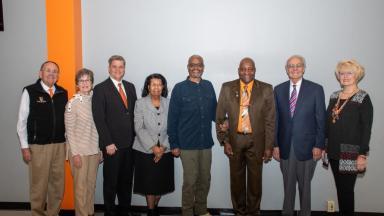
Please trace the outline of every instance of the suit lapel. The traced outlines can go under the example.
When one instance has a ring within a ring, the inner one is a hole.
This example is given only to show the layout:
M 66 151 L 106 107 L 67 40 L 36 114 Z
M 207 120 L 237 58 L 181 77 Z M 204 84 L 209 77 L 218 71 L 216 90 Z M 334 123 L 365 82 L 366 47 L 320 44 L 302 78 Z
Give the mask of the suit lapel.
M 145 104 L 146 108 L 151 112 L 149 113 L 145 112 L 145 115 L 149 115 L 151 116 L 146 116 L 150 118 L 154 125 L 158 123 L 160 123 L 162 129 L 166 127 L 166 120 L 163 116 L 164 108 L 166 105 L 165 99 L 161 97 L 160 100 L 160 105 L 159 109 L 156 109 L 154 105 L 152 103 L 151 96 L 147 95 L 144 99 Z M 160 118 L 156 117 L 159 116 L 160 116 Z
M 112 80 L 110 79 L 112 78 L 108 78 L 109 82 L 107 83 L 109 83 L 109 87 L 111 91 L 112 93 L 113 91 L 113 96 L 114 94 L 116 98 L 117 97 L 120 102 L 121 106 L 125 109 L 126 109 L 123 101 L 118 90 L 115 86 Z M 128 92 L 126 88 L 126 86 L 124 83 L 123 85 L 126 91 L 126 94 L 128 94 Z M 128 107 L 129 105 L 129 100 L 128 102 Z
M 146 106 L 151 112 L 157 115 L 157 113 L 161 113 L 164 112 L 165 101 L 164 100 L 161 96 L 160 99 L 160 105 L 159 109 L 155 109 L 157 108 L 152 104 L 151 96 L 149 95 L 147 95 L 144 99 Z
M 260 91 L 260 86 L 258 82 L 259 81 L 254 80 L 253 86 L 252 86 L 250 102 L 249 111 L 248 110 L 250 121 L 252 126 L 255 125 L 253 121 L 254 121 L 253 117 L 256 113 L 261 111 L 261 107 L 262 99 L 261 100 L 262 95 Z
M 123 80 L 122 81 L 124 87 L 127 100 L 128 107 L 127 108 L 128 110 L 131 105 L 129 98 L 132 98 L 130 94 L 131 93 L 128 88 L 128 82 L 127 82 Z M 121 98 L 121 102 L 122 102 L 124 107 L 125 107 L 124 104 L 123 100 Z
M 237 128 L 238 122 L 238 118 L 240 110 L 240 94 L 241 96 L 240 89 L 240 81 L 238 78 L 233 84 L 230 89 L 230 97 L 229 105 L 234 107 L 231 109 L 234 110 L 234 115 L 233 117 L 234 121 L 233 125 L 236 125 Z
M 257 99 L 256 99 L 259 95 L 260 97 L 259 90 L 260 90 L 259 87 L 258 83 L 255 79 L 254 81 L 251 92 L 250 105 L 253 106 L 257 103 Z

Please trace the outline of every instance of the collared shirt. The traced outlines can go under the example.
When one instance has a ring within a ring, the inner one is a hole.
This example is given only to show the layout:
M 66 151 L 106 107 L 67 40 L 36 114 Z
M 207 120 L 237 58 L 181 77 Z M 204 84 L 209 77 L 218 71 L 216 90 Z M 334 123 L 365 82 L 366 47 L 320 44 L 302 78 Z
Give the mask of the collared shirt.
M 179 148 L 192 150 L 207 149 L 213 147 L 212 130 L 212 123 L 215 119 L 216 108 L 217 102 L 215 92 L 211 82 L 206 80 L 202 80 L 198 83 L 193 82 L 188 79 L 175 85 L 171 95 L 168 117 L 168 128 L 167 130 L 171 149 Z
M 123 80 L 118 81 L 110 76 L 110 78 L 112 81 L 117 90 L 119 91 L 119 87 L 118 84 L 121 84 L 122 86 L 123 91 L 125 95 L 127 95 L 125 91 L 124 85 L 122 81 Z
M 297 82 L 295 83 L 297 84 L 294 84 L 291 80 L 290 83 L 290 90 L 289 97 L 290 99 L 293 89 L 293 85 L 295 85 L 296 85 L 296 88 L 297 96 L 299 95 L 301 84 L 303 79 L 302 78 Z
M 28 90 L 24 89 L 22 94 L 21 99 L 18 116 L 17 129 L 17 131 L 20 143 L 21 148 L 29 148 L 28 142 L 27 123 L 28 118 L 30 110 L 30 102 Z M 43 81 L 39 81 L 43 89 L 49 94 L 49 88 Z M 57 87 L 53 86 L 52 85 L 53 92 L 55 92 Z
M 248 97 L 249 98 L 251 98 L 252 89 L 254 81 L 255 80 L 253 80 L 247 84 L 240 80 L 240 93 L 242 94 L 245 87 L 246 85 L 246 89 Z M 242 127 L 243 121 L 242 105 L 243 106 L 244 106 L 243 97 L 240 97 L 240 106 L 239 110 L 240 110 L 239 114 L 238 125 L 238 132 L 244 132 Z M 252 133 L 252 129 L 250 123 L 249 124 L 248 133 Z M 249 122 L 249 117 L 248 120 Z M 248 111 L 247 112 L 248 114 Z

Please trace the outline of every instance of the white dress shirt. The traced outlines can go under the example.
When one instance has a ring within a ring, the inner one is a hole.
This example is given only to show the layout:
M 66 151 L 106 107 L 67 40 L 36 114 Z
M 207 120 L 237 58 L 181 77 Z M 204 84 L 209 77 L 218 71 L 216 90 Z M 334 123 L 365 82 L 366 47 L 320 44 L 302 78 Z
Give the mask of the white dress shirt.
M 114 78 L 110 77 L 110 78 L 112 81 L 117 90 L 119 91 L 119 87 L 118 84 L 121 83 L 122 88 L 125 95 L 127 96 L 126 91 L 125 93 L 125 88 L 123 83 L 122 80 L 120 81 L 115 80 Z
M 28 91 L 25 88 L 22 94 L 21 99 L 18 116 L 17 127 L 17 133 L 19 138 L 20 144 L 22 149 L 27 148 L 29 148 L 28 140 L 27 127 L 27 122 L 30 110 L 30 100 Z M 41 81 L 40 82 L 40 83 L 44 90 L 49 94 L 49 87 Z M 56 89 L 54 85 L 52 88 L 54 93 Z
M 296 89 L 297 99 L 299 94 L 302 81 L 302 79 L 301 79 L 297 82 L 295 83 L 297 84 L 294 84 L 291 80 L 290 82 L 289 98 L 290 98 L 293 90 L 293 85 L 297 85 L 296 86 Z

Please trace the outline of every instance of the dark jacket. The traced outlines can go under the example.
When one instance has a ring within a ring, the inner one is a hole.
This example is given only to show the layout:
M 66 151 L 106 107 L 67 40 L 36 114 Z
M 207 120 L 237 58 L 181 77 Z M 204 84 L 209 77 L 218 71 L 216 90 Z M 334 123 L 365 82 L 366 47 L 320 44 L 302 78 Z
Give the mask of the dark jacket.
M 55 85 L 56 90 L 52 98 L 50 96 L 43 88 L 40 83 L 40 79 L 34 84 L 30 85 L 24 88 L 28 91 L 30 102 L 29 108 L 30 110 L 27 122 L 28 144 L 41 144 L 60 143 L 65 142 L 65 133 L 64 118 L 65 106 L 68 100 L 68 95 L 67 91 L 63 88 L 57 85 Z
M 188 79 L 175 85 L 174 89 L 173 89 L 170 101 L 168 117 L 168 128 L 167 130 L 171 149 L 177 148 L 193 150 L 206 149 L 213 147 L 212 130 L 212 121 L 215 121 L 215 112 L 217 103 L 214 89 L 210 81 L 205 80 L 201 80 L 200 83 L 194 83 Z
M 256 80 L 254 80 L 250 101 L 249 114 L 252 131 L 252 135 L 251 136 L 257 152 L 255 152 L 257 160 L 261 162 L 265 150 L 272 149 L 274 141 L 275 119 L 275 106 L 272 85 Z M 239 135 L 237 131 L 240 108 L 240 100 L 241 96 L 240 92 L 240 80 L 237 79 L 232 81 L 224 83 L 221 88 L 216 115 L 216 131 L 218 140 L 221 144 L 228 143 L 232 145 L 232 147 L 237 147 L 234 145 L 241 145 L 244 143 L 236 143 L 237 137 Z M 229 128 L 227 132 L 223 132 L 217 124 L 222 124 L 225 119 L 227 119 L 229 124 Z
M 274 91 L 275 95 L 276 111 L 276 141 L 275 146 L 279 147 L 280 151 L 280 157 L 283 159 L 288 159 L 292 143 L 297 160 L 302 161 L 312 159 L 313 155 L 311 150 L 315 147 L 322 149 L 324 148 L 325 136 L 325 98 L 322 86 L 313 82 L 303 79 L 301 85 L 293 117 L 291 117 L 290 112 L 289 97 L 290 99 L 290 81 L 285 82 L 275 87 Z
M 123 83 L 128 101 L 128 108 L 125 107 L 118 91 L 110 78 L 109 78 L 95 86 L 92 102 L 92 106 L 93 116 L 99 136 L 99 146 L 101 150 L 105 150 L 105 147 L 111 144 L 115 144 L 117 148 L 128 148 L 132 146 L 135 137 L 134 128 L 134 109 L 137 98 L 135 88 L 133 84 L 124 80 L 121 82 Z

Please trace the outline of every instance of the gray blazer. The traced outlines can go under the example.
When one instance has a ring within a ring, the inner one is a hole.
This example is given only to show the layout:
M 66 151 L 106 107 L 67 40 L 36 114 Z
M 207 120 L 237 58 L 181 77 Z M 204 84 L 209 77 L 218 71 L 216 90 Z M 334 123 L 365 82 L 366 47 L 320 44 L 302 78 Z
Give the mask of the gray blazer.
M 159 141 L 161 145 L 166 148 L 166 152 L 170 151 L 168 138 L 167 131 L 167 121 L 169 102 L 168 98 L 161 97 L 160 106 L 159 111 L 154 107 L 151 101 L 151 97 L 149 95 L 136 101 L 134 112 L 134 124 L 136 135 L 133 146 L 133 149 L 149 154 L 153 153 L 151 148 Z

